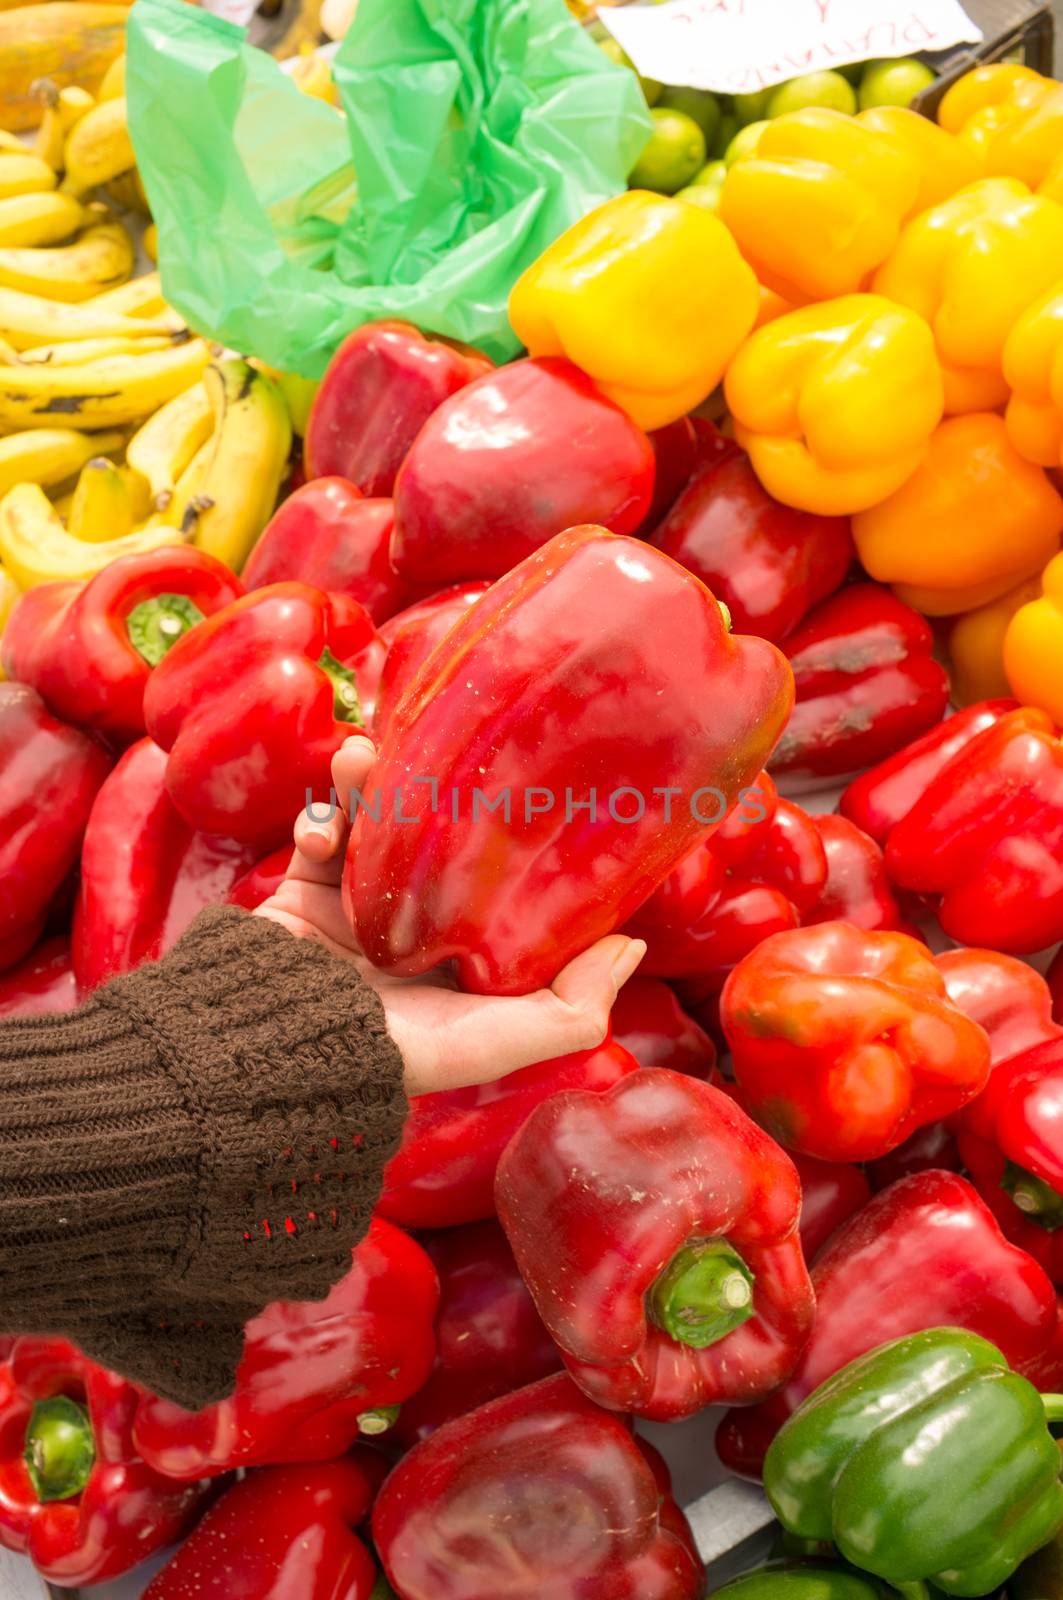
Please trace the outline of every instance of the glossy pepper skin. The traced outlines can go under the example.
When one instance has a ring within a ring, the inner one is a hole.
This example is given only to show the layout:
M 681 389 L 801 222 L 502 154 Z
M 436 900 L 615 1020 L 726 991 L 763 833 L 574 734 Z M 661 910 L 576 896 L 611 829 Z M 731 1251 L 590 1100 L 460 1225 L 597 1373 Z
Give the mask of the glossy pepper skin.
M 771 1564 L 736 1579 L 713 1592 L 713 1600 L 896 1600 L 897 1591 L 848 1566 L 809 1561 L 799 1563 Z
M 414 1240 L 378 1217 L 373 1219 L 367 1236 L 352 1251 L 352 1265 L 322 1302 L 275 1302 L 248 1323 L 233 1394 L 194 1414 L 165 1399 L 147 1395 L 136 1412 L 135 1439 L 143 1459 L 172 1479 L 187 1481 L 216 1476 L 237 1467 L 330 1459 L 346 1451 L 362 1434 L 384 1433 L 391 1419 L 385 1414 L 419 1389 L 431 1370 L 435 1349 L 432 1325 L 438 1301 L 438 1281 L 432 1263 Z
M 818 515 L 843 516 L 865 510 L 897 491 L 915 471 L 943 412 L 943 386 L 931 332 L 921 317 L 879 295 L 854 293 L 784 314 L 753 334 L 732 362 L 725 381 L 726 401 L 735 420 L 737 440 L 749 453 L 756 474 L 769 493 L 784 504 Z M 727 181 L 748 164 L 740 161 L 732 170 Z
M 590 1595 L 609 1595 L 611 1600 L 700 1600 L 705 1578 L 686 1519 L 673 1501 L 664 1464 L 630 1433 L 622 1420 L 596 1406 L 563 1374 L 506 1395 L 444 1426 L 408 1454 L 387 1479 L 373 1509 L 373 1537 L 388 1577 L 404 1600 L 581 1600 Z
M 989 142 L 986 153 L 987 172 L 1019 179 L 1043 197 L 1063 199 L 1063 95 L 1060 85 L 1049 80 L 1043 80 L 1045 91 L 1023 106 L 1019 114 L 1000 127 Z
M 892 829 L 886 848 L 887 867 L 895 885 L 941 898 L 935 903 L 942 928 L 958 942 L 1019 954 L 1043 949 L 1063 936 L 1063 745 L 1044 712 L 1020 708 L 977 736 L 933 779 L 905 817 Z
M 514 332 L 534 356 L 564 356 L 588 375 L 644 429 L 660 429 L 694 409 L 717 386 L 727 365 L 755 324 L 759 303 L 757 280 L 727 229 L 709 213 L 665 196 L 634 190 L 607 201 L 560 236 L 518 280 L 510 296 L 509 313 Z
M 570 956 L 622 923 L 752 782 L 781 730 L 792 701 L 789 667 L 769 642 L 728 634 L 721 610 L 704 586 L 652 547 L 590 527 L 570 529 L 490 589 L 449 634 L 444 658 L 404 696 L 372 775 L 382 808 L 379 822 L 361 807 L 351 834 L 343 891 L 362 947 L 373 964 L 395 973 L 414 975 L 453 958 L 461 986 L 474 992 L 526 993 L 549 981 Z M 435 779 L 440 803 L 433 815 L 431 785 L 410 783 L 412 773 Z M 660 622 L 650 635 L 644 626 L 647 605 Z M 592 869 L 596 887 L 592 904 L 585 890 Z
M 470 607 L 491 586 L 484 581 L 473 584 L 453 586 L 391 618 L 396 627 L 386 638 L 388 646 L 380 678 L 373 721 L 373 735 L 378 744 L 384 737 L 399 701 L 431 654 Z
M 941 720 L 949 698 L 946 670 L 932 658 L 933 636 L 927 621 L 888 591 L 875 584 L 854 584 L 839 591 L 814 609 L 784 644 L 795 676 L 796 703 L 789 722 L 769 764 L 774 777 L 792 786 L 817 787 L 877 763 Z
M 51 715 L 35 690 L 19 683 L 0 686 L 0 768 L 4 776 L 0 791 L 0 971 L 20 960 L 38 940 L 50 905 L 77 863 L 87 822 L 97 795 L 112 765 L 104 749 L 79 729 L 68 726 Z
M 235 881 L 255 864 L 257 851 L 239 842 L 195 831 L 177 811 L 165 787 L 167 755 L 147 737 L 130 746 L 100 789 L 87 822 L 81 854 L 81 869 L 72 936 L 72 963 L 81 994 L 149 960 L 157 960 L 170 949 L 204 907 L 224 903 Z
M 332 358 L 311 408 L 305 439 L 307 475 L 310 480 L 337 475 L 350 481 L 367 497 L 390 496 L 400 468 L 418 432 L 435 410 L 456 392 L 493 369 L 491 361 L 478 352 L 431 339 L 412 326 L 395 320 L 364 324 L 346 337 Z
M 839 588 L 854 557 L 848 518 L 817 516 L 780 504 L 761 486 L 747 454 L 731 441 L 725 441 L 722 451 L 700 467 L 653 535 L 652 542 L 702 580 L 730 611 L 733 628 L 779 642 L 801 622 L 811 608 Z
M 654 452 L 646 434 L 571 361 L 550 357 L 513 363 L 490 374 L 448 401 L 426 424 L 410 450 L 395 487 L 395 527 L 390 546 L 391 563 L 403 578 L 437 587 L 463 580 L 501 577 L 565 529 L 581 523 L 597 523 L 619 534 L 635 533 L 651 507 L 655 470 Z
M 732 164 L 723 186 L 720 214 L 761 281 L 793 304 L 824 301 L 854 293 L 895 247 L 903 221 L 917 200 L 922 182 L 922 163 L 907 144 L 839 112 L 816 107 L 779 116 L 764 129 L 753 156 Z
M 973 1186 L 957 1174 L 934 1170 L 914 1174 L 887 1187 L 837 1231 L 813 1264 L 812 1278 L 817 1304 L 816 1323 L 796 1369 L 787 1384 L 760 1406 L 729 1411 L 717 1435 L 717 1449 L 726 1466 L 746 1476 L 759 1476 L 768 1445 L 784 1421 L 815 1388 L 848 1364 L 887 1340 L 943 1325 L 965 1328 L 1001 1347 L 1011 1365 L 1033 1381 L 1056 1388 L 1062 1376 L 1059 1300 L 1043 1268 L 1008 1241 Z
M 385 1467 L 381 1458 L 366 1450 L 358 1450 L 326 1464 L 274 1466 L 260 1470 L 229 1489 L 211 1508 L 191 1536 L 144 1590 L 143 1600 L 257 1600 L 294 1600 L 296 1581 L 301 1600 L 374 1600 L 378 1571 L 367 1547 L 352 1530 L 366 1520 Z
M 725 1093 L 688 1077 L 662 1070 L 636 1073 L 601 1097 L 572 1092 L 553 1097 L 535 1111 L 503 1154 L 496 1178 L 496 1204 L 523 1276 L 574 1380 L 600 1405 L 662 1421 L 683 1418 L 721 1399 L 752 1403 L 778 1386 L 791 1373 L 813 1323 L 814 1303 L 798 1234 L 802 1191 L 791 1161 Z
M 173 648 L 152 675 L 144 699 L 145 718 L 150 736 L 169 754 L 165 784 L 176 808 L 191 826 L 267 850 L 289 837 L 293 818 L 305 804 L 308 791 L 319 797 L 329 795 L 331 758 L 346 736 L 369 720 L 371 693 L 384 653 L 367 613 L 355 600 L 294 582 L 257 590 L 216 614 Z
M 1041 596 L 1041 582 L 1039 577 L 1026 579 L 997 599 L 957 617 L 948 633 L 947 649 L 952 701 L 956 706 L 968 706 L 981 700 L 1006 696 L 1011 692 L 1004 662 L 1005 643 L 1011 622 L 1018 611 Z
M 437 1355 L 428 1381 L 402 1405 L 388 1441 L 409 1448 L 447 1422 L 497 1398 L 562 1370 L 562 1355 L 544 1327 L 498 1222 L 490 1220 L 428 1234 L 424 1244 L 440 1279 L 440 1301 L 435 1324 Z
M 952 615 L 990 602 L 1042 568 L 1057 550 L 1063 527 L 1063 501 L 1042 469 L 1023 459 L 1012 446 L 1003 419 L 993 413 L 979 412 L 946 420 L 932 435 L 922 460 L 904 485 L 853 519 L 853 532 L 860 560 L 872 578 L 894 585 L 900 598 L 927 615 Z
M 819 1252 L 840 1226 L 859 1211 L 871 1199 L 871 1187 L 862 1167 L 852 1164 L 823 1162 L 807 1156 L 797 1155 L 792 1158 L 801 1183 L 802 1203 L 799 1229 L 803 1253 L 807 1262 L 813 1262 Z
M 1003 354 L 1003 371 L 1011 393 L 1004 418 L 1012 444 L 1023 457 L 1048 468 L 1063 465 L 1063 289 L 1057 284 L 1025 311 L 1010 332 Z
M 958 135 L 976 118 L 989 109 L 1009 109 L 1017 115 L 1024 107 L 1035 103 L 1052 88 L 1052 81 L 1023 64 L 1008 62 L 982 65 L 967 73 L 949 88 L 937 110 L 940 126 Z
M 42 584 L 27 592 L 16 605 L 3 636 L 4 667 L 9 677 L 34 686 L 55 715 L 124 746 L 144 733 L 143 696 L 151 672 L 169 649 L 198 622 L 236 600 L 243 594 L 243 583 L 222 563 L 204 551 L 174 546 L 120 559 L 84 583 Z
M 284 501 L 263 531 L 243 569 L 242 582 L 248 591 L 285 581 L 298 581 L 329 592 L 348 594 L 363 605 L 375 623 L 379 624 L 417 599 L 419 591 L 397 575 L 391 565 L 389 552 L 395 514 L 390 498 L 366 498 L 346 479 L 333 476 L 307 482 Z
M 294 853 L 294 845 L 284 845 L 258 861 L 235 880 L 226 897 L 226 903 L 238 906 L 250 911 L 255 909 L 275 893 L 286 876 Z
M 74 1009 L 78 1001 L 77 988 L 72 965 L 69 939 L 60 934 L 44 940 L 17 964 L 0 975 L 0 1019 L 60 1013 Z
M 905 921 L 889 881 L 882 849 L 868 834 L 843 815 L 817 815 L 812 819 L 822 841 L 827 863 L 827 879 L 821 895 L 814 908 L 801 917 L 804 925 L 840 920 L 870 931 L 895 930 L 914 934 L 915 930 Z
M 842 1555 L 878 1576 L 901 1585 L 931 1580 L 948 1595 L 981 1597 L 1008 1579 L 1022 1560 L 1053 1538 L 1063 1523 L 1063 1486 L 1059 1481 L 1060 1456 L 1045 1417 L 1057 1415 L 1027 1380 L 1011 1370 L 998 1348 L 961 1329 L 937 1328 L 882 1345 L 843 1370 L 810 1396 L 773 1442 L 764 1465 L 765 1490 L 785 1529 L 804 1539 L 832 1540 Z M 943 1516 L 941 1494 L 947 1485 L 948 1513 Z
M 743 959 L 727 981 L 721 1000 L 721 1022 L 733 1053 L 735 1076 L 752 1113 L 787 1146 L 820 1159 L 838 1161 L 875 1160 L 903 1142 L 918 1127 L 952 1113 L 982 1091 L 990 1073 L 990 1047 L 984 1031 L 951 1003 L 942 977 L 924 945 L 902 932 L 870 932 L 842 922 L 831 922 L 774 935 Z
M 673 990 L 659 979 L 637 974 L 624 985 L 612 1007 L 611 1024 L 614 1041 L 630 1052 L 641 1068 L 661 1067 L 715 1082 L 716 1048 L 711 1038 L 683 1008 Z
M 1063 673 L 1060 669 L 1063 662 L 1063 556 L 1056 555 L 1049 563 L 1042 576 L 1039 595 L 1031 598 L 1013 614 L 1004 637 L 1003 662 L 1009 686 L 1022 704 L 1037 707 L 1046 712 L 1057 726 L 1063 725 Z
M 377 1212 L 400 1226 L 411 1228 L 449 1227 L 494 1216 L 494 1184 L 496 1167 L 504 1149 L 535 1108 L 548 1097 L 566 1090 L 604 1092 L 639 1067 L 636 1059 L 612 1039 L 593 1050 L 578 1052 L 528 1067 L 490 1083 L 417 1096 L 411 1103 L 399 1149 L 386 1166 Z
M 176 1483 L 161 1476 L 140 1458 L 133 1441 L 133 1421 L 142 1390 L 91 1362 L 75 1347 L 59 1338 L 18 1338 L 0 1368 L 0 1545 L 28 1557 L 45 1579 L 68 1588 L 97 1583 L 119 1576 L 181 1536 L 204 1501 L 202 1485 Z
M 919 163 L 920 187 L 909 214 L 916 215 L 940 203 L 984 176 L 981 156 L 969 145 L 925 116 L 906 108 L 894 106 L 876 106 L 861 112 L 857 119 L 863 127 L 908 147 Z

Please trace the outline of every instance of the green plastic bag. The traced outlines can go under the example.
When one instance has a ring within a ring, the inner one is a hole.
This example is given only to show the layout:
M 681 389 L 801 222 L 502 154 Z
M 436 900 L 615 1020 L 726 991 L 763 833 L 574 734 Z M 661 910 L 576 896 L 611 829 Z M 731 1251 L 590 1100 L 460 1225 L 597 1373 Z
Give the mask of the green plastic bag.
M 127 97 L 138 164 L 158 228 L 164 293 L 197 331 L 286 371 L 318 378 L 343 335 L 363 321 L 392 316 L 477 346 L 499 361 L 519 349 L 505 315 L 509 290 L 520 273 L 570 224 L 619 191 L 651 128 L 634 73 L 611 64 L 557 0 L 361 0 L 356 21 L 334 60 L 334 73 L 346 116 L 300 92 L 272 58 L 244 41 L 242 30 L 180 0 L 136 0 L 128 28 Z

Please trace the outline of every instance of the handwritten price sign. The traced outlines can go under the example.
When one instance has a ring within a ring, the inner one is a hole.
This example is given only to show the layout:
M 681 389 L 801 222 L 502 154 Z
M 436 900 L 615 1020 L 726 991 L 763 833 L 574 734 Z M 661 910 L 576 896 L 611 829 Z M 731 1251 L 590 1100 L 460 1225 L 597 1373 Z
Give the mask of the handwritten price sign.
M 757 91 L 801 74 L 869 59 L 895 57 L 946 49 L 962 42 L 978 42 L 984 36 L 956 0 L 791 0 L 667 0 L 664 4 L 602 7 L 598 16 L 634 62 L 641 75 L 672 84 L 733 93 Z

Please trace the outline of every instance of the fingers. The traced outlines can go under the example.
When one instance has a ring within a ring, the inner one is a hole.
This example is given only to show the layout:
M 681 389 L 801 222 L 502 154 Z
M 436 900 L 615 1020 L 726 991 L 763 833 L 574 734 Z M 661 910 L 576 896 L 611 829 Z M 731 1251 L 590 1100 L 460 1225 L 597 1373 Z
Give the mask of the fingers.
M 375 748 L 367 736 L 357 735 L 347 739 L 333 758 L 332 769 L 334 792 L 331 805 L 319 801 L 299 813 L 294 828 L 296 850 L 288 870 L 287 878 L 310 883 L 338 884 L 342 877 L 344 855 L 349 829 L 345 808 L 352 789 L 361 788 L 375 758 Z
M 347 738 L 334 757 L 332 763 L 332 774 L 333 784 L 342 811 L 349 816 L 352 791 L 363 790 L 375 760 L 376 753 L 374 744 L 367 734 L 359 734 Z

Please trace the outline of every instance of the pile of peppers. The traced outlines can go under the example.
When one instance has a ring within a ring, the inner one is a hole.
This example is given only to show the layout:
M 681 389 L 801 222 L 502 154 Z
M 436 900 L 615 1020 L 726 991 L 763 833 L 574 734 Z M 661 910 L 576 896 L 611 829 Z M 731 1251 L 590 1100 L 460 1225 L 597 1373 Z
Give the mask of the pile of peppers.
M 509 318 L 525 353 L 508 364 L 399 321 L 365 323 L 342 341 L 315 391 L 287 492 L 240 570 L 180 543 L 114 561 L 84 582 L 40 583 L 14 598 L 0 638 L 0 1019 L 67 1011 L 108 979 L 165 955 L 204 906 L 260 907 L 286 876 L 299 808 L 332 806 L 331 759 L 350 732 L 371 734 L 378 758 L 353 810 L 342 903 L 368 961 L 402 978 L 438 973 L 473 995 L 527 995 L 598 937 L 621 930 L 647 947 L 600 1046 L 413 1102 L 368 1232 L 324 1301 L 273 1303 L 249 1323 L 232 1394 L 193 1414 L 102 1368 L 46 1331 L 0 1342 L 0 1542 L 60 1588 L 89 1589 L 157 1558 L 143 1600 L 701 1600 L 708 1581 L 693 1531 L 641 1423 L 688 1421 L 702 1455 L 762 1485 L 779 1524 L 772 1559 L 712 1592 L 722 1600 L 1061 1600 L 1063 1566 L 1063 86 L 1010 62 L 954 82 L 932 121 L 906 109 L 800 110 L 769 120 L 723 178 L 716 210 L 636 189 L 607 202 L 547 246 L 513 286 Z

